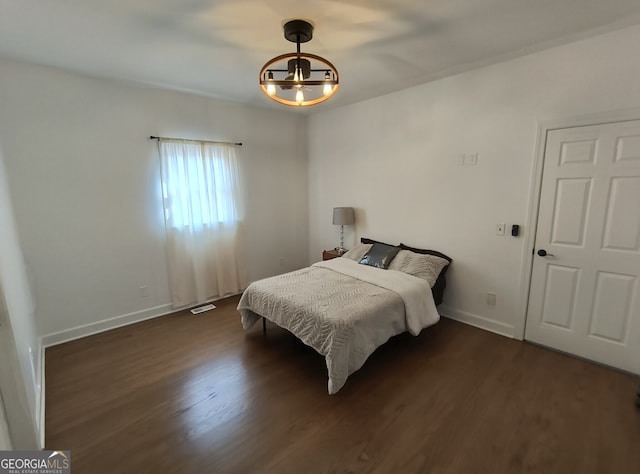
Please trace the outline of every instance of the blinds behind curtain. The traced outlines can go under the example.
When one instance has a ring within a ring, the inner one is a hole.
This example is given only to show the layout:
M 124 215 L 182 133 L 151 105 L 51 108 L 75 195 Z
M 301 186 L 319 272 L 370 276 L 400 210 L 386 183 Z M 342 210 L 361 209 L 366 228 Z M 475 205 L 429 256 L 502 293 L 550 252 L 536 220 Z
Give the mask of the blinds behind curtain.
M 241 292 L 247 286 L 242 244 L 242 197 L 239 181 L 239 170 L 234 146 L 229 144 L 159 139 L 164 211 L 166 227 L 170 282 L 173 306 L 177 308 L 202 303 L 215 298 Z

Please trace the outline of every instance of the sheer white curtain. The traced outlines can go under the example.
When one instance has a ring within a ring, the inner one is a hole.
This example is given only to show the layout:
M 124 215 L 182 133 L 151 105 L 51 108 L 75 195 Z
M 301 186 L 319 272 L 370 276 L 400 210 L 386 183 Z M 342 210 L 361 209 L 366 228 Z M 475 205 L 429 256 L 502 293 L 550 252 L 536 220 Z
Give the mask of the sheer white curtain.
M 200 303 L 219 297 L 240 292 L 247 286 L 245 266 L 242 251 L 242 198 L 239 181 L 239 170 L 234 146 L 229 144 L 159 139 L 165 223 L 167 235 L 170 282 L 173 306 L 177 308 Z

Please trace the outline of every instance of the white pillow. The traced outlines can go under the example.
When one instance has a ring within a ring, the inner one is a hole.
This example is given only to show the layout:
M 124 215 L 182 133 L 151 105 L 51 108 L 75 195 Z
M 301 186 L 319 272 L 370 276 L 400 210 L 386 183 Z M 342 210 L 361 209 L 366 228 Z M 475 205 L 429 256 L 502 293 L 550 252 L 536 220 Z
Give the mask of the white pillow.
M 372 244 L 357 244 L 356 246 L 341 256 L 346 258 L 360 262 L 360 261 L 368 251 L 372 248 Z
M 430 287 L 433 287 L 438 277 L 445 266 L 449 264 L 446 259 L 432 255 L 426 254 L 420 254 L 407 250 L 400 250 L 387 269 L 399 271 L 412 275 L 425 280 L 429 283 Z

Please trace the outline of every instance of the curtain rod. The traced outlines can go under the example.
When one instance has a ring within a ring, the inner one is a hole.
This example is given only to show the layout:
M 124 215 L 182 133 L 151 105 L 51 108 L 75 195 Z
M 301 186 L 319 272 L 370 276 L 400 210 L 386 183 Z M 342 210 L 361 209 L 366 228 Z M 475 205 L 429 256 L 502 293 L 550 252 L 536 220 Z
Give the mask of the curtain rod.
M 186 141 L 202 143 L 226 144 L 228 144 L 238 146 L 242 146 L 242 142 L 231 142 L 219 141 L 201 140 L 189 139 L 179 138 L 163 137 L 153 136 L 148 137 L 151 139 L 155 139 L 160 140 L 160 139 L 173 140 Z

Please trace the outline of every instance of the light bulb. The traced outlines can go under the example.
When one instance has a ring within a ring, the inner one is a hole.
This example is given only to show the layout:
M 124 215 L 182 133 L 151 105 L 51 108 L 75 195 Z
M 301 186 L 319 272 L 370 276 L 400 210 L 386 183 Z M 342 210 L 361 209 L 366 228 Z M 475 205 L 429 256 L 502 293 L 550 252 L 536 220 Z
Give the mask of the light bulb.
M 332 85 L 328 82 L 324 84 L 323 89 L 323 94 L 326 96 L 332 93 Z M 328 70 L 325 74 L 325 81 L 330 81 L 330 74 Z
M 301 106 L 304 101 L 304 95 L 302 89 L 298 89 L 296 93 L 296 103 Z
M 330 75 L 328 71 L 324 73 L 324 80 L 327 81 L 324 85 L 322 89 L 322 93 L 325 95 L 329 95 L 333 91 L 333 87 L 331 85 L 331 74 Z
M 270 82 L 268 82 L 267 87 L 267 92 L 269 96 L 274 96 L 276 92 L 276 90 L 275 85 Z M 274 77 L 273 73 L 272 71 L 268 71 L 268 78 L 267 76 L 268 81 L 273 81 Z

